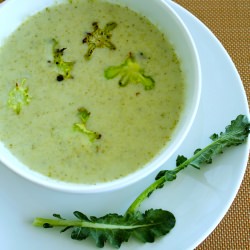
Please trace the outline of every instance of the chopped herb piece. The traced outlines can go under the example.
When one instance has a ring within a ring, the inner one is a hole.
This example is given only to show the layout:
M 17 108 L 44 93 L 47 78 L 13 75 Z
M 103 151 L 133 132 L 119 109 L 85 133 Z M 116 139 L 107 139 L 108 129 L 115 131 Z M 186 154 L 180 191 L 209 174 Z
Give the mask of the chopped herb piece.
M 101 138 L 101 134 L 98 133 L 87 129 L 86 124 L 90 116 L 90 112 L 86 109 L 83 107 L 82 107 L 78 109 L 78 115 L 81 121 L 81 123 L 75 123 L 73 127 L 77 130 L 83 133 L 84 134 L 86 134 L 91 142 L 96 141 L 94 140 L 99 139 Z
M 58 80 L 56 81 L 62 81 L 65 79 L 73 78 L 71 74 L 74 64 L 74 62 L 65 62 L 63 59 L 63 55 L 66 48 L 59 48 L 59 44 L 57 40 L 53 39 L 53 63 L 55 64 L 57 68 L 59 73 L 56 79 Z M 49 63 L 52 61 L 48 61 Z
M 114 22 L 110 22 L 105 25 L 104 29 L 99 28 L 97 21 L 92 23 L 93 28 L 93 32 L 88 32 L 86 36 L 82 41 L 83 43 L 87 43 L 88 45 L 88 49 L 85 55 L 84 54 L 85 59 L 89 60 L 91 56 L 96 48 L 104 48 L 104 47 L 108 48 L 112 50 L 115 50 L 116 48 L 115 46 L 110 40 L 112 36 L 111 31 L 116 28 L 117 24 Z
M 27 105 L 30 103 L 31 99 L 31 98 L 28 92 L 29 90 L 29 88 L 25 86 L 26 79 L 25 81 L 25 79 L 19 84 L 20 83 L 16 83 L 15 87 L 9 92 L 8 105 L 11 108 L 17 113 L 15 114 L 20 114 L 21 110 L 23 105 Z
M 136 61 L 132 53 L 129 53 L 129 55 L 125 62 L 120 65 L 116 66 L 111 66 L 109 67 L 104 71 L 104 75 L 106 79 L 112 79 L 118 76 L 120 76 L 119 85 L 123 87 L 124 86 L 128 85 L 130 83 L 138 84 L 139 83 L 143 84 L 145 90 L 150 90 L 154 88 L 155 84 L 155 82 L 153 78 L 149 76 L 144 75 L 144 71 Z

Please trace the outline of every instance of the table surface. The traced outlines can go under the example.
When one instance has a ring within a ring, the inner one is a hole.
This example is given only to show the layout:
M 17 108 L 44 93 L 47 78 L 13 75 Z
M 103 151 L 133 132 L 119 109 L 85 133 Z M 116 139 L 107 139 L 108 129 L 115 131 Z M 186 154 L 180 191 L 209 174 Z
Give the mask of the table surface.
M 223 45 L 232 59 L 240 75 L 247 95 L 248 101 L 250 100 L 250 36 L 250 0 L 180 0 L 175 0 L 175 2 L 182 6 L 203 22 L 215 35 Z M 249 190 L 250 178 L 250 161 L 248 161 L 247 169 L 239 191 L 233 203 L 224 218 L 216 228 L 205 241 L 198 246 L 195 250 L 218 250 L 222 249 L 229 250 L 245 250 L 250 249 L 250 234 L 249 230 L 250 226 L 249 209 L 250 194 Z M 0 0 L 0 3 L 4 1 Z

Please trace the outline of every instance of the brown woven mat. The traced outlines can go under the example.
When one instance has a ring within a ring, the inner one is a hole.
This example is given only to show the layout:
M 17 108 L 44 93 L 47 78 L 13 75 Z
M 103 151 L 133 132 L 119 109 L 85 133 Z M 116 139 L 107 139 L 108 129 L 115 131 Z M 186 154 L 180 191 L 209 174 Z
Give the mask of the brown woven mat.
M 234 62 L 243 82 L 247 95 L 249 103 L 250 101 L 250 0 L 174 0 L 179 4 L 189 11 L 198 18 L 213 32 L 223 45 L 231 57 Z M 225 217 L 213 232 L 196 250 L 250 250 L 250 188 L 250 160 L 240 189 L 231 207 Z
M 247 95 L 249 101 L 250 99 L 250 0 L 174 0 L 179 4 L 188 10 L 201 20 L 217 37 L 226 49 L 234 62 L 238 70 L 244 85 Z M 240 189 L 230 209 L 224 218 L 214 231 L 196 250 L 250 250 L 250 220 L 249 216 L 250 212 L 250 161 L 245 176 Z

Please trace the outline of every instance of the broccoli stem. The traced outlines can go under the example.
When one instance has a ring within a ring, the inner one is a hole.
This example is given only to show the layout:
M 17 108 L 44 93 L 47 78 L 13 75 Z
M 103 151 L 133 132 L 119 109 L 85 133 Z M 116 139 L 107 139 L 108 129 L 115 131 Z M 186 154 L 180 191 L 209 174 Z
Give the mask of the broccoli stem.
M 13 109 L 16 114 L 19 115 L 21 111 L 23 106 L 29 104 L 31 100 L 31 98 L 29 94 L 29 88 L 26 86 L 25 85 L 26 79 L 23 79 L 21 83 L 16 83 L 14 88 L 9 92 L 9 95 L 7 103 L 10 108 Z
M 135 58 L 131 52 L 130 52 L 126 60 L 121 64 L 117 66 L 111 66 L 105 69 L 104 74 L 105 78 L 108 79 L 112 79 L 119 75 L 120 75 L 120 79 L 118 82 L 119 86 L 123 87 L 128 85 L 129 83 L 138 84 L 140 83 L 144 85 L 144 89 L 146 90 L 150 90 L 154 88 L 155 87 L 155 83 L 154 79 L 150 76 L 146 76 L 144 73 L 144 69 L 136 62 Z
M 82 107 L 78 109 L 78 116 L 80 117 L 81 123 L 75 123 L 73 126 L 73 128 L 79 131 L 88 136 L 90 141 L 93 142 L 97 139 L 99 139 L 101 138 L 101 134 L 98 133 L 87 129 L 86 124 L 90 116 L 90 113 L 86 108 Z
M 97 22 L 93 22 L 92 24 L 93 28 L 93 32 L 89 32 L 87 33 L 85 38 L 81 41 L 85 44 L 86 42 L 88 45 L 88 49 L 85 55 L 84 56 L 86 60 L 89 60 L 91 57 L 93 53 L 96 48 L 108 48 L 111 50 L 115 50 L 116 48 L 116 46 L 111 42 L 111 38 L 112 36 L 111 31 L 116 28 L 117 24 L 115 22 L 111 22 L 107 23 L 103 29 L 100 28 Z

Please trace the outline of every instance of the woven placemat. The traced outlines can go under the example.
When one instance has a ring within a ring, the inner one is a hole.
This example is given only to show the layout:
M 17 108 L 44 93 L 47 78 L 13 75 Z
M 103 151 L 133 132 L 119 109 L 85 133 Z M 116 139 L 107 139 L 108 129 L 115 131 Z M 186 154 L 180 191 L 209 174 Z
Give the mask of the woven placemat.
M 175 0 L 175 2 L 182 6 L 198 18 L 213 32 L 223 45 L 234 62 L 243 82 L 245 90 L 247 94 L 248 101 L 250 101 L 250 0 Z M 246 173 L 240 189 L 233 203 L 225 217 L 213 232 L 196 250 L 250 250 L 250 188 L 250 163 L 249 161 Z
M 250 0 L 174 0 L 179 4 L 188 10 L 198 18 L 213 32 L 223 45 L 231 57 L 234 62 L 243 82 L 247 95 L 248 100 L 250 100 Z M 240 189 L 233 203 L 225 217 L 213 232 L 196 250 L 250 250 L 250 208 L 249 204 L 250 198 L 250 163 L 249 161 L 245 176 Z

